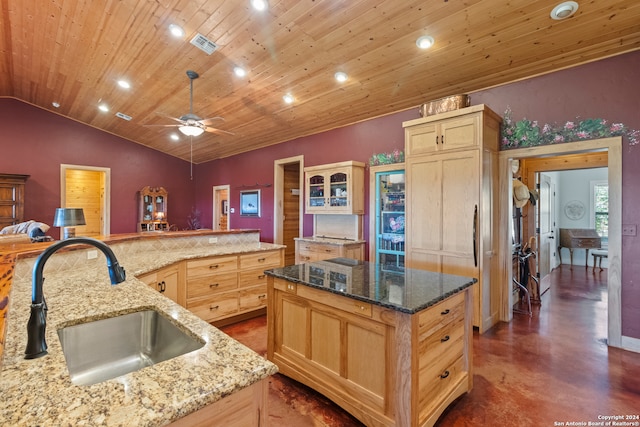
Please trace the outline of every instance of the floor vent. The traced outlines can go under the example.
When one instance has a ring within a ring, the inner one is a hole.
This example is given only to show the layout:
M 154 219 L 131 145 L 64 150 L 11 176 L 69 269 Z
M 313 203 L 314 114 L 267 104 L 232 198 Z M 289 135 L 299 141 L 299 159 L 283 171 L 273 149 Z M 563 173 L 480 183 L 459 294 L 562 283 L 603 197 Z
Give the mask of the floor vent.
M 208 39 L 203 35 L 198 33 L 190 42 L 190 43 L 203 51 L 209 55 L 211 55 L 218 47 L 214 42 Z

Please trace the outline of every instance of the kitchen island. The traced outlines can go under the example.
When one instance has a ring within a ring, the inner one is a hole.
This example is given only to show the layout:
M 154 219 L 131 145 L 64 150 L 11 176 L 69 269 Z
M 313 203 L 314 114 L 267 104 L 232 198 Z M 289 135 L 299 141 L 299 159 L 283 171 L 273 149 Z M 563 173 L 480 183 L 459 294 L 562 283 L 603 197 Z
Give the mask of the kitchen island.
M 411 269 L 385 269 L 382 265 L 342 258 L 331 259 L 268 270 L 268 358 L 278 366 L 280 372 L 322 393 L 368 426 L 395 426 L 400 427 L 431 426 L 454 400 L 472 388 L 472 287 L 475 279 Z
M 154 233 L 105 238 L 127 272 L 127 281 L 111 286 L 104 256 L 94 248 L 70 246 L 54 254 L 44 268 L 44 293 L 48 307 L 46 337 L 49 352 L 46 356 L 31 360 L 24 360 L 31 295 L 31 274 L 36 255 L 46 247 L 38 245 L 1 256 L 5 267 L 0 282 L 1 289 L 10 288 L 0 375 L 0 394 L 4 402 L 0 407 L 0 425 L 40 426 L 59 425 L 132 426 L 193 425 L 256 426 L 265 424 L 268 377 L 277 372 L 276 366 L 136 278 L 150 272 L 184 260 L 233 254 L 251 254 L 276 250 L 283 246 L 260 242 L 258 230 L 239 230 L 234 232 Z M 149 309 L 156 310 L 185 332 L 204 345 L 199 349 L 128 374 L 88 386 L 74 385 L 71 381 L 57 330 L 68 326 Z

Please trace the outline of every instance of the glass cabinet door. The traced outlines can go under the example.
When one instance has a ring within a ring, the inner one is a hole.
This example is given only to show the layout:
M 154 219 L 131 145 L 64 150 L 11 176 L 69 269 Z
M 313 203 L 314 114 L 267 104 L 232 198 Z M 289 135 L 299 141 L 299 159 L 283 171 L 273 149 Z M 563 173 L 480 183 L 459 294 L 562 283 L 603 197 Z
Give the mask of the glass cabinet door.
M 376 228 L 376 262 L 382 264 L 384 269 L 404 268 L 405 232 L 405 174 L 403 169 L 398 171 L 376 172 L 376 210 L 375 214 Z
M 325 179 L 324 175 L 314 175 L 309 178 L 309 207 L 320 207 L 325 206 L 325 197 L 324 193 Z
M 348 194 L 347 190 L 348 178 L 347 174 L 342 172 L 338 172 L 330 175 L 330 206 L 348 206 Z

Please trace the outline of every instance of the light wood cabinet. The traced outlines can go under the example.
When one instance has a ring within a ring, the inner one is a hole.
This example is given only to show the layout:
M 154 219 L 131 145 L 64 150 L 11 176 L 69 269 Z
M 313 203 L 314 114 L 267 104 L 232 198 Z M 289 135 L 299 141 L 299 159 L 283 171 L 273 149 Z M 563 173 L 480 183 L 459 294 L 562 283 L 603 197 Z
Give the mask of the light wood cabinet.
M 342 242 L 330 243 L 319 241 L 314 241 L 311 239 L 295 239 L 296 251 L 296 264 L 317 261 L 339 257 L 350 258 L 358 260 L 364 260 L 364 242 L 358 242 L 348 243 Z
M 337 163 L 305 168 L 305 213 L 310 214 L 364 214 L 364 163 L 353 161 L 348 161 Z
M 185 305 L 185 299 L 184 270 L 183 272 L 184 267 L 182 263 L 177 263 L 168 267 L 149 273 L 140 276 L 137 278 L 165 296 L 175 302 L 183 306 Z
M 500 296 L 499 276 L 497 272 L 497 260 L 494 256 L 496 248 L 498 183 L 497 175 L 500 117 L 485 106 L 479 105 L 443 114 L 440 120 L 438 115 L 405 123 L 405 147 L 408 154 L 405 162 L 407 179 L 406 267 L 478 278 L 478 282 L 474 286 L 474 325 L 483 333 L 499 320 Z M 431 129 L 435 129 L 436 136 L 444 135 L 445 148 L 431 136 Z
M 24 218 L 24 187 L 29 175 L 4 174 L 0 174 L 0 229 L 23 222 Z
M 472 388 L 471 340 L 472 332 L 470 317 L 472 306 L 469 288 L 415 314 L 408 314 L 275 277 L 269 277 L 268 342 L 268 359 L 277 364 L 281 373 L 309 386 L 328 397 L 368 426 L 432 426 L 451 402 Z
M 201 318 L 209 322 L 221 322 L 237 316 L 250 314 L 266 307 L 266 286 L 267 280 L 264 270 L 284 266 L 284 249 L 278 249 L 237 255 L 226 255 L 186 261 L 186 308 Z

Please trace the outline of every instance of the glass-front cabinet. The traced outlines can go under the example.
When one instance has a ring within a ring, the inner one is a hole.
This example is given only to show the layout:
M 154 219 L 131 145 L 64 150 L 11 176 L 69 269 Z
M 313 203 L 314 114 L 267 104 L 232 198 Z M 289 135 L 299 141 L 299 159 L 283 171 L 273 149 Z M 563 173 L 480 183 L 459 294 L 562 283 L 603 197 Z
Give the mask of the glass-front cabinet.
M 162 187 L 151 187 L 147 186 L 140 190 L 139 216 L 138 231 L 164 231 L 168 230 L 167 207 L 168 192 Z
M 307 214 L 327 213 L 342 214 L 364 214 L 364 163 L 350 161 L 338 163 L 305 168 L 306 196 L 305 210 Z
M 405 245 L 405 176 L 404 165 L 394 164 L 371 168 L 371 180 L 370 185 L 372 209 L 375 215 L 371 232 L 372 240 L 370 261 L 381 264 L 383 268 L 391 271 L 404 267 Z

